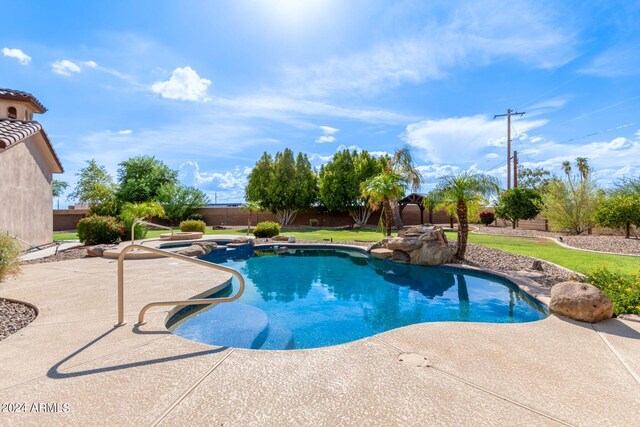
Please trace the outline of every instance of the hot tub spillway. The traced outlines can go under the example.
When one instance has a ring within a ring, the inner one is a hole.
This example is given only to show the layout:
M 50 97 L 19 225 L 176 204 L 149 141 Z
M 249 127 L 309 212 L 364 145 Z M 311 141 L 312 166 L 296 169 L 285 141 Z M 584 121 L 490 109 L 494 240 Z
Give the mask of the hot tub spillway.
M 259 308 L 239 302 L 232 302 L 219 305 L 213 308 L 209 314 L 207 327 L 202 335 L 196 338 L 201 342 L 228 347 L 235 347 L 256 349 L 285 350 L 294 348 L 294 340 L 291 330 L 270 326 L 267 314 Z

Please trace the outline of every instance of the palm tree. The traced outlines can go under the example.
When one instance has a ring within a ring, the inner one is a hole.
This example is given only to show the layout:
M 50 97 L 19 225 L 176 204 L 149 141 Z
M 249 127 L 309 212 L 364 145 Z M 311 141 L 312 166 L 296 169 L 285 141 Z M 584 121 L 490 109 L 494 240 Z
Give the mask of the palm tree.
M 433 212 L 439 202 L 437 195 L 435 191 L 431 191 L 424 196 L 423 201 L 423 206 L 427 209 L 428 213 L 428 220 L 429 224 L 433 224 Z
M 571 165 L 569 161 L 563 161 L 562 164 L 563 169 L 566 175 L 569 176 L 571 172 Z
M 576 160 L 576 165 L 581 175 L 583 181 L 586 179 L 590 171 L 590 166 L 589 166 L 587 158 L 581 157 L 577 157 Z
M 458 219 L 458 226 L 457 249 L 456 256 L 463 259 L 466 251 L 468 232 L 468 211 L 470 206 L 479 206 L 485 198 L 498 193 L 499 189 L 497 179 L 491 176 L 466 171 L 458 175 L 450 175 L 439 178 L 436 189 L 436 193 L 440 199 L 439 207 L 445 209 L 450 212 L 454 211 Z
M 387 236 L 391 235 L 391 227 L 393 219 L 390 200 L 394 199 L 396 200 L 403 196 L 407 183 L 404 177 L 389 171 L 377 175 L 365 181 L 362 185 L 361 191 L 363 198 L 367 199 L 369 204 L 374 211 L 379 210 L 382 206 L 381 223 L 383 220 L 385 227 L 385 232 Z
M 387 158 L 382 174 L 394 175 L 401 178 L 405 187 L 410 187 L 413 192 L 418 190 L 422 182 L 422 177 L 419 171 L 417 170 L 409 148 L 404 147 L 395 152 L 390 158 Z M 404 190 L 397 196 L 389 198 L 387 208 L 391 211 L 395 225 L 398 230 L 403 227 L 398 201 L 398 199 L 404 197 Z
M 247 201 L 242 207 L 241 209 L 247 211 L 248 215 L 248 224 L 247 228 L 246 235 L 249 236 L 251 227 L 252 218 L 254 213 L 257 213 L 263 210 L 260 204 L 254 201 Z

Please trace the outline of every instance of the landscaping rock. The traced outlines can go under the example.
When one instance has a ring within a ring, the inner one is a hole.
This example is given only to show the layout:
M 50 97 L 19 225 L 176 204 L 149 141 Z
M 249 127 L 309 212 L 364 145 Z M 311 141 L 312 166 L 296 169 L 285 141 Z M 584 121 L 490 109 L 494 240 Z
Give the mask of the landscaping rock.
M 387 249 L 393 251 L 392 259 L 398 262 L 432 266 L 435 265 L 440 265 L 452 262 L 454 258 L 454 250 L 448 243 L 446 237 L 442 228 L 435 226 L 413 226 L 402 229 L 399 233 L 400 237 L 386 237 L 382 242 L 372 245 L 370 251 L 381 249 Z
M 549 307 L 552 313 L 565 316 L 572 319 L 590 323 L 594 323 L 611 318 L 613 315 L 613 304 L 599 289 L 592 285 L 587 283 L 573 282 L 563 282 L 555 285 L 551 290 L 551 301 Z
M 200 257 L 206 255 L 207 252 L 205 250 L 202 246 L 197 244 L 194 244 L 189 247 L 184 249 L 179 250 L 177 253 L 181 255 L 192 257 Z
M 393 253 L 393 250 L 384 248 L 375 248 L 377 249 L 372 249 L 370 252 L 373 257 L 377 259 L 381 259 L 382 260 L 391 258 Z
M 406 252 L 410 252 L 420 248 L 423 243 L 419 238 L 411 237 L 395 237 L 397 238 L 392 238 L 385 244 L 386 248 L 393 250 L 400 250 Z
M 411 256 L 407 253 L 401 250 L 393 250 L 392 255 L 392 260 L 397 262 L 406 263 L 410 263 L 411 260 Z
M 543 271 L 542 261 L 540 260 L 534 260 L 532 264 L 532 265 L 531 269 L 537 271 Z
M 242 237 L 237 237 L 230 242 L 232 243 L 251 243 L 252 241 L 253 240 L 248 237 L 244 236 L 240 236 Z
M 278 241 L 287 242 L 289 237 L 290 236 L 283 235 L 279 235 L 272 238 L 273 241 Z
M 105 245 L 94 245 L 96 246 L 91 246 L 87 248 L 87 256 L 90 257 L 102 257 L 104 252 L 108 247 Z
M 195 245 L 199 246 L 203 248 L 205 252 L 205 254 L 209 254 L 213 249 L 217 248 L 217 243 L 213 242 L 196 242 L 191 245 Z
M 289 236 L 288 241 L 288 243 L 296 243 L 296 237 L 294 236 Z

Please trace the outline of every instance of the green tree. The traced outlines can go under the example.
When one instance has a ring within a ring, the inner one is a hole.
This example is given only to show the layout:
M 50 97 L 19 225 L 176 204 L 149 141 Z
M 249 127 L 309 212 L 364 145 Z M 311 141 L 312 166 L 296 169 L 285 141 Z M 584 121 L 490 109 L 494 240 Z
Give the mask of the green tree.
M 374 211 L 382 209 L 380 220 L 380 228 L 382 229 L 384 224 L 384 231 L 386 235 L 390 237 L 392 228 L 393 218 L 390 201 L 392 199 L 397 199 L 403 196 L 407 183 L 404 177 L 393 173 L 391 170 L 374 176 L 362 184 L 361 194 L 363 198 L 367 199 L 369 204 Z
M 168 183 L 161 186 L 156 197 L 157 202 L 163 207 L 166 219 L 167 218 L 174 223 L 178 223 L 188 218 L 190 214 L 194 213 L 197 208 L 205 206 L 209 203 L 209 197 L 202 191 L 193 187 L 188 187 L 172 183 Z
M 640 177 L 625 177 L 615 182 L 615 194 L 624 195 L 634 195 L 640 197 Z
M 118 210 L 118 205 L 116 201 L 116 188 L 113 179 L 104 166 L 98 165 L 94 158 L 88 161 L 86 166 L 78 171 L 75 175 L 77 179 L 76 184 L 72 192 L 68 195 L 68 200 L 73 200 L 80 203 L 85 203 L 89 205 L 90 209 L 90 214 L 111 215 L 115 215 Z
M 52 185 L 52 194 L 54 198 L 58 198 L 61 197 L 65 190 L 68 188 L 69 184 L 66 182 L 54 179 L 53 178 Z
M 542 196 L 534 190 L 528 188 L 514 187 L 501 193 L 499 197 L 498 203 L 495 207 L 495 213 L 498 218 L 506 219 L 512 223 L 512 228 L 515 229 L 517 221 L 522 220 L 534 219 L 542 211 Z
M 126 234 L 123 240 L 131 240 L 131 229 L 135 220 L 139 219 L 149 221 L 154 217 L 164 217 L 164 209 L 158 202 L 141 202 L 139 203 L 125 203 L 122 207 L 120 215 L 120 219 L 122 219 L 126 229 Z M 136 239 L 143 239 L 146 235 L 147 230 L 145 226 L 141 224 L 135 226 L 134 234 Z
M 248 224 L 246 234 L 248 237 L 251 231 L 251 227 L 253 215 L 263 210 L 261 206 L 258 203 L 254 202 L 248 201 L 240 208 L 248 213 Z
M 387 173 L 393 176 L 400 176 L 405 183 L 406 187 L 410 187 L 413 192 L 418 190 L 422 182 L 422 176 L 416 167 L 411 153 L 408 147 L 405 147 L 396 151 L 387 161 L 383 173 Z M 404 197 L 404 193 L 397 197 L 393 197 L 389 199 L 389 203 L 395 225 L 398 230 L 403 227 L 403 223 L 399 207 L 398 199 Z
M 438 197 L 438 193 L 435 191 L 431 191 L 424 196 L 423 201 L 423 206 L 427 209 L 428 215 L 428 220 L 429 224 L 433 224 L 433 213 L 440 201 Z
M 155 200 L 161 187 L 166 184 L 178 184 L 178 176 L 177 172 L 171 169 L 163 162 L 152 156 L 140 156 L 131 158 L 119 164 L 118 175 L 118 179 L 119 187 L 116 194 L 118 199 L 121 203 L 134 203 L 145 202 Z
M 438 207 L 446 209 L 449 213 L 454 213 L 458 220 L 457 243 L 457 249 L 456 256 L 463 259 L 466 251 L 468 236 L 468 225 L 469 211 L 477 211 L 486 199 L 498 193 L 499 189 L 497 179 L 491 176 L 469 172 L 464 172 L 457 175 L 450 175 L 439 178 L 436 189 L 437 196 L 440 201 Z
M 318 191 L 317 178 L 306 155 L 300 153 L 295 158 L 292 150 L 287 148 L 282 153 L 278 151 L 274 160 L 267 152 L 260 158 L 249 175 L 245 193 L 245 197 L 248 202 L 254 202 L 274 213 L 282 226 L 289 225 L 295 218 L 299 210 L 308 208 L 317 201 Z
M 583 179 L 570 174 L 563 179 L 552 179 L 549 184 L 548 191 L 543 195 L 544 207 L 544 215 L 548 219 L 551 230 L 565 232 L 579 235 L 595 225 L 594 215 L 599 202 L 602 197 L 602 193 L 591 178 Z
M 519 166 L 518 169 L 518 187 L 527 188 L 543 193 L 545 192 L 551 178 L 551 173 L 541 167 L 538 167 L 533 169 Z
M 595 213 L 595 222 L 602 227 L 607 227 L 616 228 L 621 227 L 625 229 L 625 237 L 630 239 L 631 226 L 640 227 L 640 196 L 619 194 L 605 199 L 599 204 Z
M 382 163 L 366 151 L 359 152 L 344 150 L 335 154 L 330 162 L 322 167 L 319 174 L 319 198 L 329 211 L 336 212 L 348 211 L 357 225 L 365 226 L 372 212 L 366 199 L 362 197 L 361 184 L 373 176 L 380 173 L 382 169 Z

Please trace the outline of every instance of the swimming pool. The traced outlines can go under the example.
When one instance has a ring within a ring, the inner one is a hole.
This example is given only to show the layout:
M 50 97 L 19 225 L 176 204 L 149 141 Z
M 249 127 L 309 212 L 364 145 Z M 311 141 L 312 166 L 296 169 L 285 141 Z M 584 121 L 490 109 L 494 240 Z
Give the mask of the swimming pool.
M 537 321 L 549 315 L 546 307 L 508 281 L 492 275 L 450 267 L 427 267 L 377 260 L 358 250 L 308 247 L 301 249 L 267 248 L 234 252 L 230 255 L 213 255 L 203 259 L 237 269 L 246 278 L 246 289 L 241 298 L 235 302 L 209 306 L 192 306 L 181 310 L 169 320 L 167 326 L 175 334 L 188 339 L 208 344 L 253 349 L 295 349 L 321 347 L 349 342 L 406 325 L 425 322 L 448 321 L 510 323 Z M 232 294 L 230 286 L 211 297 Z

